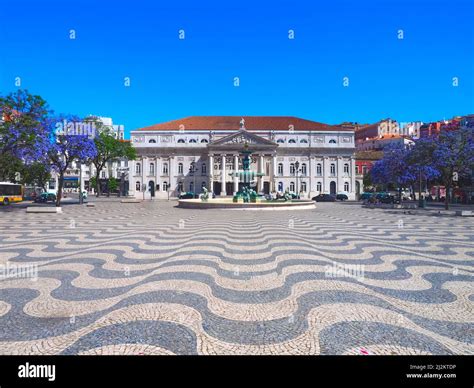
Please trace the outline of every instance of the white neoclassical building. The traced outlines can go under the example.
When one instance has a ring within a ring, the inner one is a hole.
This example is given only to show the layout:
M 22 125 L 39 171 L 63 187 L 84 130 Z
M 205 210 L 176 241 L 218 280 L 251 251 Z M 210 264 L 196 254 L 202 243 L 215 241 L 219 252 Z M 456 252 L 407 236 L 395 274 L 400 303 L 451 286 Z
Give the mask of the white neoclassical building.
M 350 199 L 355 199 L 355 143 L 353 130 L 293 117 L 279 117 L 257 116 L 246 117 L 230 116 L 194 116 L 142 128 L 131 132 L 131 142 L 137 151 L 138 159 L 129 163 L 129 194 L 141 198 L 161 198 L 176 197 L 183 191 L 200 192 L 204 186 L 219 196 L 231 196 L 240 189 L 242 184 L 232 173 L 242 170 L 242 152 L 245 146 L 252 152 L 250 170 L 263 174 L 255 179 L 257 192 L 267 193 L 275 191 L 300 192 L 302 197 L 311 197 L 320 193 L 347 193 Z

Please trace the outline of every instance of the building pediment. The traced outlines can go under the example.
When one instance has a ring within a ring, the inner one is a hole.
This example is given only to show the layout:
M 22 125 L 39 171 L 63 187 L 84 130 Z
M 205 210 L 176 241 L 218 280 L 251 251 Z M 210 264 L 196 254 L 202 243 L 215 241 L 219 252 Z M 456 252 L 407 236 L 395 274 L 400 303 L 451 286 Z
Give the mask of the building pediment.
M 243 147 L 246 143 L 250 146 L 265 147 L 277 147 L 277 144 L 258 135 L 250 133 L 246 129 L 242 129 L 235 133 L 211 142 L 208 147 L 215 148 L 222 147 L 227 148 L 233 146 L 237 148 Z

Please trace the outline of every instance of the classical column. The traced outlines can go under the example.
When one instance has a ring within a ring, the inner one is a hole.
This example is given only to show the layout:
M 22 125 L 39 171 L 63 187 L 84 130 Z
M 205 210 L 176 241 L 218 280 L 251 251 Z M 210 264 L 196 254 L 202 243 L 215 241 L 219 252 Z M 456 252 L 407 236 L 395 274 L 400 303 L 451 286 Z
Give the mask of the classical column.
M 212 194 L 213 190 L 213 184 L 214 166 L 214 157 L 213 155 L 209 155 L 209 175 L 208 179 L 209 181 L 209 185 L 208 189 Z
M 236 153 L 236 155 L 234 155 L 234 194 L 233 192 L 234 196 L 238 191 L 239 190 L 238 187 L 239 180 L 237 174 L 237 173 L 239 166 L 239 157 Z
M 259 172 L 261 173 L 265 173 L 264 162 L 264 157 L 261 153 L 261 155 L 259 155 Z M 261 177 L 258 177 L 258 192 L 263 192 L 263 183 L 264 181 L 263 176 L 259 176 Z
M 146 197 L 146 190 L 148 190 L 147 184 L 146 181 L 146 171 L 145 173 L 146 167 L 146 157 L 142 157 L 141 162 L 142 171 L 141 169 L 142 180 L 141 191 L 144 192 L 143 197 L 141 198 L 145 199 Z M 143 186 L 144 188 L 145 186 L 145 192 L 144 190 Z
M 329 193 L 330 191 L 330 178 L 329 180 L 330 174 L 330 164 L 331 164 L 329 159 L 326 155 L 323 158 L 322 168 L 323 166 L 323 172 L 322 193 Z
M 337 178 L 337 188 L 336 193 L 344 190 L 344 163 L 345 163 L 342 157 L 338 155 L 336 168 Z
M 226 196 L 227 195 L 226 190 L 226 157 L 227 156 L 223 155 L 221 157 L 221 167 L 222 165 L 221 172 L 221 191 L 220 195 L 222 196 Z
M 277 178 L 277 159 L 275 155 L 273 155 L 272 160 L 272 174 L 271 179 L 272 191 L 277 191 L 276 176 Z

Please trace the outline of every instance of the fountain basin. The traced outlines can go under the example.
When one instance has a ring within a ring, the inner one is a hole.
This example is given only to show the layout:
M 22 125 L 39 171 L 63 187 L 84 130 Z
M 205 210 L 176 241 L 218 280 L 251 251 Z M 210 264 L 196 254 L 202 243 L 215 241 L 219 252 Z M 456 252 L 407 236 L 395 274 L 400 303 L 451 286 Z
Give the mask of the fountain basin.
M 178 201 L 178 207 L 192 209 L 213 209 L 248 210 L 301 210 L 316 209 L 315 201 L 309 200 L 276 201 L 264 201 L 252 203 L 233 202 L 232 198 L 218 198 L 216 199 L 210 199 L 207 201 L 202 201 L 199 199 L 182 199 Z

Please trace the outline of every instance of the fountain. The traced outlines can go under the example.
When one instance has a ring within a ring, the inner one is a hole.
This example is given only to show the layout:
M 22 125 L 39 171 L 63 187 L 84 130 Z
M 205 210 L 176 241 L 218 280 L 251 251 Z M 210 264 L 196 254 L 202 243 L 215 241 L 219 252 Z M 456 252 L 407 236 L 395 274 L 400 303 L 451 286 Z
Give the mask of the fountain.
M 302 209 L 311 209 L 315 208 L 315 202 L 311 200 L 292 200 L 288 193 L 282 199 L 276 200 L 272 200 L 258 195 L 254 189 L 255 185 L 255 178 L 264 176 L 265 174 L 250 170 L 250 165 L 251 161 L 250 156 L 252 152 L 249 148 L 248 143 L 244 143 L 244 149 L 240 152 L 243 156 L 242 163 L 244 169 L 228 174 L 235 179 L 238 178 L 240 182 L 244 183 L 242 189 L 236 193 L 232 198 L 218 198 L 214 199 L 210 197 L 207 188 L 203 188 L 203 194 L 201 194 L 200 199 L 180 199 L 177 207 L 188 208 L 210 209 L 214 208 L 229 209 L 277 210 Z

